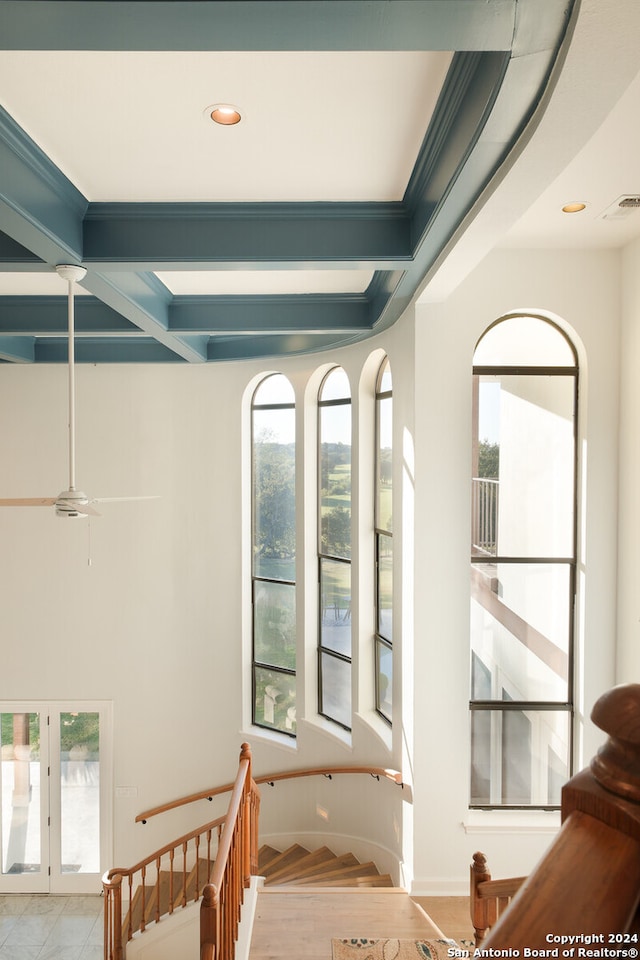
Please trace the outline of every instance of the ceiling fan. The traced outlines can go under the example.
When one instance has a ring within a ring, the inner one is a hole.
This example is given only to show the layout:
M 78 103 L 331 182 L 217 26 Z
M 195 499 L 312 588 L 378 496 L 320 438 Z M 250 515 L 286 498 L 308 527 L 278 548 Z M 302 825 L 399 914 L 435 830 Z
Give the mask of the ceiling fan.
M 74 284 L 83 279 L 86 274 L 86 269 L 76 265 L 57 265 L 55 269 L 61 278 L 67 281 L 68 289 L 68 452 L 69 475 L 68 489 L 53 497 L 21 498 L 0 498 L 0 507 L 41 506 L 55 506 L 56 515 L 60 517 L 75 518 L 100 515 L 93 503 L 150 499 L 157 499 L 149 497 L 89 498 L 83 491 L 76 488 L 75 468 L 75 374 Z

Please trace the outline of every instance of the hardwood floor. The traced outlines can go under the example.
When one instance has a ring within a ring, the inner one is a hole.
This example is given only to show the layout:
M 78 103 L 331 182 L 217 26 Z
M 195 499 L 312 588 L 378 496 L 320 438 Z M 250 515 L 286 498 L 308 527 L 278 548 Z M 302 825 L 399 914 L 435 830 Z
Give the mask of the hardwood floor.
M 459 896 L 457 897 L 413 897 L 414 901 L 420 905 L 431 918 L 437 926 L 445 932 L 446 936 L 459 942 L 463 940 L 472 942 L 474 934 L 470 916 L 469 896 Z
M 279 890 L 266 887 L 259 893 L 250 951 L 250 960 L 281 960 L 284 956 L 300 960 L 331 960 L 331 938 L 384 937 L 437 939 L 443 937 L 453 937 L 454 933 L 430 920 L 422 903 L 431 904 L 443 922 L 455 924 L 456 928 L 465 931 L 464 938 L 469 939 L 470 923 L 464 921 L 465 911 L 468 918 L 468 898 L 411 898 L 406 892 L 394 889 L 384 891 L 376 889 L 353 891 L 345 888 L 326 890 L 319 888 L 302 892 L 298 889 Z

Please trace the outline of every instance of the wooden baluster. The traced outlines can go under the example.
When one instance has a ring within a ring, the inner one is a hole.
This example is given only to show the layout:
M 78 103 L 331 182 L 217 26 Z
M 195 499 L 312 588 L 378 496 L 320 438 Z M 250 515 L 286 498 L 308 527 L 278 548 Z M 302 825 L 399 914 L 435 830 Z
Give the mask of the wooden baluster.
M 182 897 L 182 906 L 185 907 L 187 903 L 187 854 L 188 842 L 186 841 L 182 843 L 183 861 L 183 874 Z
M 129 904 L 129 909 L 128 913 L 129 919 L 127 931 L 127 942 L 132 939 L 133 933 L 132 925 L 133 921 L 132 902 L 133 904 L 133 877 L 132 873 L 129 873 L 128 878 Z
M 201 836 L 199 833 L 195 838 L 195 879 L 194 902 L 197 902 L 200 898 L 200 872 L 199 853 Z
M 253 876 L 258 874 L 259 825 L 260 795 L 255 781 L 252 781 L 251 832 L 251 872 Z
M 146 925 L 146 864 L 141 869 L 141 914 L 140 931 L 144 932 Z
M 161 914 L 160 911 L 161 906 L 160 899 L 161 890 L 160 885 L 161 858 L 157 856 L 156 861 L 156 902 L 155 917 L 156 923 L 159 922 Z
M 169 914 L 172 914 L 174 909 L 174 870 L 175 848 L 171 848 L 169 852 Z
M 244 743 L 241 750 L 240 759 L 246 758 L 248 762 L 244 785 L 244 799 L 243 810 L 241 811 L 242 821 L 242 858 L 243 886 L 248 887 L 250 883 L 251 869 L 251 839 L 250 826 L 251 820 L 250 815 L 252 772 L 252 756 L 250 747 L 248 743 Z

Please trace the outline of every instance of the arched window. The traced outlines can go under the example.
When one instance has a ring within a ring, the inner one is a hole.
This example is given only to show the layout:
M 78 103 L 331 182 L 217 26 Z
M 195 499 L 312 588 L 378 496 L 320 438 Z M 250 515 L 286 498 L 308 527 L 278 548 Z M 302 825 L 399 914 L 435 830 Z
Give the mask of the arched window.
M 319 392 L 319 449 L 318 453 L 319 471 L 319 534 L 319 639 L 318 643 L 319 713 L 347 729 L 351 729 L 351 426 L 351 395 L 348 377 L 342 368 L 336 366 L 325 376 Z
M 376 384 L 376 454 L 375 477 L 375 585 L 376 607 L 375 646 L 375 669 L 376 709 L 390 724 L 392 719 L 392 688 L 393 682 L 392 659 L 393 624 L 393 554 L 392 521 L 392 381 L 389 362 L 386 357 L 380 368 Z
M 491 326 L 475 348 L 473 373 L 473 404 L 471 582 L 471 807 L 558 807 L 562 783 L 571 775 L 573 695 L 573 618 L 576 577 L 576 426 L 578 370 L 575 350 L 561 330 L 551 322 L 535 316 L 511 316 Z
M 252 650 L 253 722 L 257 725 L 278 730 L 293 736 L 296 729 L 296 611 L 295 594 L 296 572 L 295 447 L 295 403 L 293 387 L 282 374 L 273 374 L 264 379 L 255 391 L 252 404 L 252 493 L 253 515 L 252 601 Z

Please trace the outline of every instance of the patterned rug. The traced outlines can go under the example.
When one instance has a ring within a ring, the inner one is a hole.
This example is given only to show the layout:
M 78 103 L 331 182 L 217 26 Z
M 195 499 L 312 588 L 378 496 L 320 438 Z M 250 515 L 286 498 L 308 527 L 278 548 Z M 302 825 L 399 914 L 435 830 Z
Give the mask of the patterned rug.
M 450 955 L 448 951 L 453 947 L 458 947 L 454 940 L 372 939 L 332 939 L 332 960 L 449 960 Z

